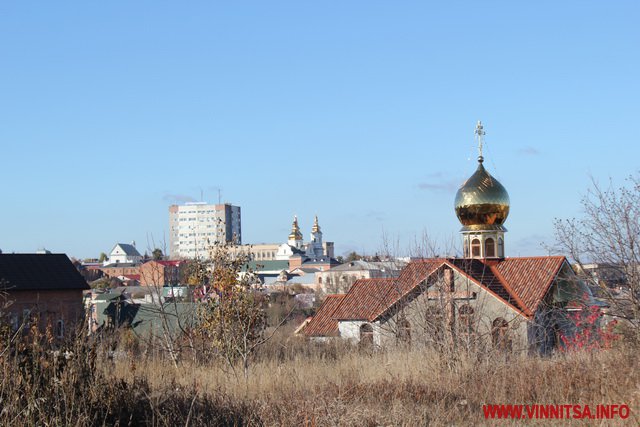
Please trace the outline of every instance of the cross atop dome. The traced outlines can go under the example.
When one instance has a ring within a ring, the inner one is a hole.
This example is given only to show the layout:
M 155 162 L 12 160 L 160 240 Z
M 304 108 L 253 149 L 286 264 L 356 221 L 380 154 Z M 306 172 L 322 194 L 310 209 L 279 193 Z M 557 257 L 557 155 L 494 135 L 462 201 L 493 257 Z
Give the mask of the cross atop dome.
M 483 153 L 484 135 L 486 134 L 483 127 L 482 122 L 479 120 L 476 125 L 475 134 L 478 141 L 478 145 L 479 155 L 478 160 L 481 164 L 483 161 Z

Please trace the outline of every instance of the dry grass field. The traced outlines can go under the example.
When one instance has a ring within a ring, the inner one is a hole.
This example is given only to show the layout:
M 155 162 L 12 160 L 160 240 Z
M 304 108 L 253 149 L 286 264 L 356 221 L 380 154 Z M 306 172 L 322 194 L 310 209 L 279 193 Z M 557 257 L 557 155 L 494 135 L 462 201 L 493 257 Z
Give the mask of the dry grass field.
M 607 351 L 560 354 L 548 359 L 499 354 L 445 355 L 425 349 L 392 348 L 385 351 L 365 352 L 339 345 L 312 345 L 283 331 L 258 352 L 247 377 L 216 361 L 206 363 L 183 360 L 178 367 L 159 357 L 118 351 L 113 359 L 96 344 L 77 342 L 70 355 L 55 357 L 44 345 L 32 343 L 1 355 L 0 425 L 207 425 L 324 426 L 521 425 L 522 421 L 484 420 L 482 404 L 629 404 L 632 413 L 628 419 L 595 421 L 571 420 L 527 420 L 530 425 L 640 425 L 640 373 L 635 349 L 622 345 Z

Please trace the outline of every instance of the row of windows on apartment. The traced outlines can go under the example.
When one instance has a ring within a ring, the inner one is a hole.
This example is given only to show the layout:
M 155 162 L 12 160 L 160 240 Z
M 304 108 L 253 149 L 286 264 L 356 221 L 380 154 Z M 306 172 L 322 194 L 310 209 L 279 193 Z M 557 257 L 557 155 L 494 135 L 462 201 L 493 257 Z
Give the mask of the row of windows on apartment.
M 196 248 L 182 248 L 181 247 L 180 252 L 206 252 L 209 250 L 209 246 L 200 246 Z
M 189 217 L 191 218 L 179 218 L 178 222 L 179 221 L 183 222 L 188 221 L 194 221 L 198 220 L 198 222 L 212 222 L 217 221 L 215 222 L 221 221 L 217 218 L 213 218 L 209 217 L 203 218 Z
M 212 229 L 217 229 L 221 230 L 222 228 L 223 227 L 218 227 L 214 225 L 208 225 L 204 226 L 187 226 L 179 227 L 177 231 L 193 230 Z M 175 231 L 177 230 L 172 230 Z
M 202 241 L 198 242 L 192 241 L 183 241 L 179 242 L 179 244 L 183 248 L 187 246 L 194 246 L 200 248 L 209 248 L 214 241 L 208 242 L 210 241 Z
M 270 251 L 272 252 L 257 252 L 254 254 L 254 258 L 257 259 L 274 258 L 276 253 L 275 251 Z
M 183 237 L 202 236 L 212 236 L 217 234 L 218 235 L 222 235 L 222 232 L 216 232 L 218 233 L 210 232 L 208 233 L 183 233 L 179 234 L 179 237 Z
M 180 214 L 185 214 L 202 213 L 214 213 L 217 211 L 215 210 L 210 210 L 212 209 L 206 210 L 199 209 L 197 210 L 183 211 L 179 211 Z

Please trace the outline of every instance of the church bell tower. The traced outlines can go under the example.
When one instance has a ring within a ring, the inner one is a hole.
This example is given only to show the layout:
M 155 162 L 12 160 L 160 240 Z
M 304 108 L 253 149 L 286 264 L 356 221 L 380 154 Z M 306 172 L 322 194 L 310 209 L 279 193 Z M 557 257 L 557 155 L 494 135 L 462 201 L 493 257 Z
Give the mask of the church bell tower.
M 504 234 L 507 230 L 503 225 L 508 215 L 510 206 L 509 196 L 505 188 L 493 177 L 487 172 L 483 165 L 484 158 L 482 153 L 485 132 L 482 123 L 478 121 L 475 132 L 479 151 L 477 171 L 461 186 L 456 195 L 455 202 L 455 212 L 463 227 L 460 231 L 463 238 L 463 250 L 464 258 L 505 258 Z

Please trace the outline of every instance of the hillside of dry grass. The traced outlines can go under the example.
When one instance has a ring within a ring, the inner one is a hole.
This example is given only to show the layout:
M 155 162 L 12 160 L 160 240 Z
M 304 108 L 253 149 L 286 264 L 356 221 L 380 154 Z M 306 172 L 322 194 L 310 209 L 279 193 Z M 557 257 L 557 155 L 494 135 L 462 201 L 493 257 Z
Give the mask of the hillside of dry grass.
M 566 353 L 544 358 L 497 354 L 440 354 L 428 349 L 395 348 L 384 351 L 366 352 L 340 344 L 317 345 L 306 342 L 283 330 L 256 354 L 246 379 L 241 372 L 215 360 L 196 361 L 185 358 L 177 367 L 156 353 L 139 348 L 135 351 L 113 343 L 77 340 L 64 352 L 54 353 L 45 340 L 24 342 L 1 355 L 0 424 L 16 426 L 47 425 L 250 425 L 319 426 L 514 425 L 515 421 L 483 419 L 482 404 L 628 404 L 632 415 L 626 420 L 608 420 L 590 425 L 639 425 L 638 411 L 640 400 L 640 373 L 635 348 L 621 345 L 607 351 Z M 536 420 L 527 423 L 541 425 L 566 425 L 568 421 Z M 585 425 L 582 420 L 568 424 Z

